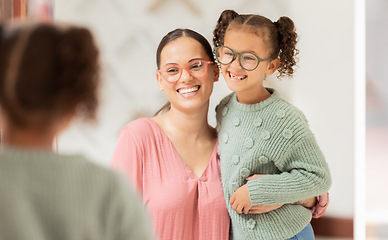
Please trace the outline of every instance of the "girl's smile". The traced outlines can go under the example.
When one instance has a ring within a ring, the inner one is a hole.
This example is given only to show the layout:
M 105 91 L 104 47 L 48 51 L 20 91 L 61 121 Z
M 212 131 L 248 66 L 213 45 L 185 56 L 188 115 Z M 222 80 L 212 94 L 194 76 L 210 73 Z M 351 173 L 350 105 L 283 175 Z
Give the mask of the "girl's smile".
M 228 76 L 231 81 L 235 81 L 236 82 L 244 80 L 247 78 L 247 75 L 244 75 L 233 73 L 229 71 L 227 71 Z

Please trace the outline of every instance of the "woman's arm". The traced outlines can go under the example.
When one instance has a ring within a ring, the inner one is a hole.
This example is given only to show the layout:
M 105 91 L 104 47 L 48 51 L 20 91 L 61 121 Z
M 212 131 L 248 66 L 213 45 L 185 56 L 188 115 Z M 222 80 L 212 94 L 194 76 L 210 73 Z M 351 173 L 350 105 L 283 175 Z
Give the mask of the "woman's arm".
M 124 127 L 121 131 L 115 148 L 111 160 L 111 167 L 123 173 L 129 181 L 134 189 L 135 188 L 140 195 L 143 191 L 143 150 L 141 146 L 140 140 L 136 136 L 136 132 L 134 127 L 136 127 L 135 123 L 131 122 L 130 124 Z

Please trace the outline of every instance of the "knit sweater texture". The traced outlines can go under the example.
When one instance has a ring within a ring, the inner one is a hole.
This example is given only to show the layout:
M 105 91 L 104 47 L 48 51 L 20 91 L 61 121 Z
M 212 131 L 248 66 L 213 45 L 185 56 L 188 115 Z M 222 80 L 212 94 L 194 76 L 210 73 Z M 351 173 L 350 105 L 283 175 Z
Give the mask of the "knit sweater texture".
M 303 113 L 291 104 L 279 96 L 278 92 L 272 89 L 266 89 L 272 94 L 269 98 L 259 103 L 246 105 L 238 102 L 236 93 L 232 93 L 224 98 L 216 108 L 217 128 L 219 135 L 219 151 L 222 183 L 226 202 L 232 225 L 231 239 L 244 240 L 254 239 L 271 240 L 286 239 L 292 237 L 302 230 L 311 221 L 311 212 L 307 209 L 300 205 L 286 204 L 322 194 L 328 191 L 331 184 L 331 178 L 328 166 Z M 265 176 L 249 181 L 248 186 L 249 195 L 252 205 L 266 204 L 264 205 L 285 204 L 280 208 L 270 212 L 261 214 L 239 214 L 233 210 L 229 201 L 231 196 L 238 188 L 247 183 L 246 178 L 255 174 L 264 174 Z
M 139 199 L 131 189 L 124 178 L 117 173 L 104 167 L 92 163 L 81 156 L 68 156 L 60 155 L 44 150 L 24 150 L 13 148 L 0 150 L 0 240 L 17 239 L 46 240 L 78 240 L 83 239 L 104 240 L 113 239 L 118 240 L 122 239 L 147 240 L 152 238 L 150 228 L 146 214 Z

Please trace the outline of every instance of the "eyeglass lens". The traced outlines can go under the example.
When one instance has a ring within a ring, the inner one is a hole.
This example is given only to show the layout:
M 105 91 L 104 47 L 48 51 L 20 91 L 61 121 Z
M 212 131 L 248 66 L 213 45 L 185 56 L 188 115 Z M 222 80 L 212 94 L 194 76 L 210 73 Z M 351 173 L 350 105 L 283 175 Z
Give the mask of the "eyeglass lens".
M 185 68 L 186 68 L 191 76 L 197 78 L 201 77 L 206 73 L 207 69 L 207 64 L 204 62 L 200 60 L 194 60 L 196 61 L 192 61 L 186 66 L 181 68 L 178 64 L 168 64 L 161 69 L 162 76 L 167 80 L 167 81 L 172 82 L 178 81 L 182 73 L 180 72 Z
M 235 55 L 239 54 L 232 51 L 232 50 L 227 47 L 221 47 L 217 49 L 216 56 L 217 60 L 222 64 L 226 65 L 231 63 L 235 59 Z M 258 58 L 253 54 L 248 52 L 246 52 L 238 55 L 240 55 L 239 57 L 239 61 L 242 67 L 248 70 L 252 70 L 256 68 L 259 62 Z

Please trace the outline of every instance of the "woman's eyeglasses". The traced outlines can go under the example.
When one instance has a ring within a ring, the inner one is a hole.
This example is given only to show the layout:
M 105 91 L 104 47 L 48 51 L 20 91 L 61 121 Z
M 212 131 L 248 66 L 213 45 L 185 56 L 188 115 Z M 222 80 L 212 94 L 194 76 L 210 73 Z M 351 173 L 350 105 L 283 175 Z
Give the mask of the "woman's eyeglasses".
M 211 64 L 215 63 L 211 61 L 207 61 L 199 59 L 195 59 L 182 66 L 181 66 L 177 64 L 167 64 L 164 66 L 159 70 L 158 71 L 162 76 L 165 80 L 172 83 L 178 81 L 181 77 L 184 68 L 189 73 L 192 77 L 197 78 L 201 78 L 207 73 L 208 65 Z

